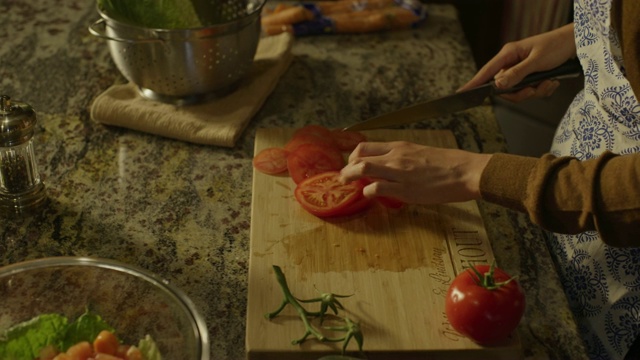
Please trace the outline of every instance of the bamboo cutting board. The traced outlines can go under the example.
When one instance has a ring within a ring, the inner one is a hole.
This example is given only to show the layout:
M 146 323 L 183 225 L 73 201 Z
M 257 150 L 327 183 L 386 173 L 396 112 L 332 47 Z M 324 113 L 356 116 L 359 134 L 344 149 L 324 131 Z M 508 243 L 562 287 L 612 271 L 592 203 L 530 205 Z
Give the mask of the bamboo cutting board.
M 364 351 L 368 359 L 435 359 L 490 358 L 517 359 L 522 357 L 519 338 L 516 333 L 502 346 L 488 348 L 482 347 L 463 337 L 450 327 L 444 312 L 445 295 L 449 285 L 457 273 L 473 264 L 491 263 L 493 254 L 476 201 L 434 206 L 408 205 L 400 209 L 387 209 L 378 204 L 361 214 L 343 218 L 324 220 L 307 213 L 298 204 L 293 194 L 296 185 L 287 175 L 275 176 L 263 174 L 254 170 L 250 241 L 249 283 L 247 312 L 246 349 L 248 359 L 317 359 L 322 356 L 341 353 L 341 343 L 322 343 L 310 338 L 301 345 L 292 345 L 290 341 L 303 337 L 305 326 L 290 305 L 277 317 L 268 321 L 264 315 L 277 309 L 284 297 L 273 271 L 273 264 L 281 267 L 293 295 L 302 299 L 316 298 L 322 292 L 354 295 L 340 300 L 348 317 L 359 322 L 364 336 Z M 364 132 L 370 141 L 404 140 L 440 147 L 457 148 L 452 132 L 445 130 L 373 130 Z M 256 136 L 255 153 L 267 147 L 283 146 L 292 135 L 294 129 L 259 129 Z M 358 356 L 356 343 L 352 340 L 347 349 L 350 355 Z M 317 311 L 317 305 L 302 304 L 311 311 Z

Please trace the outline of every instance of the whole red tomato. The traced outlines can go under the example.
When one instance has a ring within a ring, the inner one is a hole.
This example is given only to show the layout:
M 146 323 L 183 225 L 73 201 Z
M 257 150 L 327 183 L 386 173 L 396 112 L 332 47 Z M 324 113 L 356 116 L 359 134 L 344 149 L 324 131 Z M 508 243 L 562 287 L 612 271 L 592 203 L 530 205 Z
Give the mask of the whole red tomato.
M 448 290 L 445 305 L 445 312 L 452 327 L 460 333 L 482 345 L 494 345 L 504 340 L 515 330 L 521 319 L 525 309 L 525 296 L 517 281 L 502 270 L 492 265 L 478 265 L 473 268 L 468 269 L 458 275 L 453 281 Z

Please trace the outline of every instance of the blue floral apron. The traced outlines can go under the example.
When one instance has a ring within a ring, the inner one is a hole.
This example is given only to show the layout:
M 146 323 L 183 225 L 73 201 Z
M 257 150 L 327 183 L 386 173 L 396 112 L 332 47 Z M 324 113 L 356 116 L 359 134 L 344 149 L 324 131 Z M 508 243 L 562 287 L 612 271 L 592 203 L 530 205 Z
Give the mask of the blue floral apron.
M 555 134 L 551 152 L 556 156 L 570 155 L 582 160 L 595 158 L 606 150 L 621 154 L 640 152 L 640 105 L 626 79 L 620 44 L 611 23 L 611 0 L 575 0 L 574 7 L 575 38 L 578 56 L 584 69 L 585 79 L 584 89 L 577 95 L 564 116 Z M 597 232 L 586 232 L 576 235 L 550 234 L 548 245 L 556 263 L 563 286 L 591 359 L 623 359 L 632 343 L 640 333 L 640 248 L 623 249 L 607 246 L 601 241 Z

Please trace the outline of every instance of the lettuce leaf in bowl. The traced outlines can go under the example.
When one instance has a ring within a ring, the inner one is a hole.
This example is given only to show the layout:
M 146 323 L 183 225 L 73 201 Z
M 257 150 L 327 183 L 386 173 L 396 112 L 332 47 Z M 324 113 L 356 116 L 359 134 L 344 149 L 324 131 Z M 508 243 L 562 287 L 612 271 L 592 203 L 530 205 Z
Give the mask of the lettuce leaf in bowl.
M 0 334 L 0 359 L 35 359 L 39 357 L 40 350 L 47 346 L 52 345 L 57 349 L 65 351 L 73 345 L 83 341 L 92 341 L 103 330 L 114 332 L 113 328 L 104 321 L 99 315 L 87 311 L 73 322 L 69 322 L 68 318 L 59 314 L 44 314 L 27 321 L 17 324 Z
M 0 334 L 0 359 L 34 359 L 38 357 L 41 349 L 50 344 L 59 344 L 64 336 L 66 328 L 68 327 L 68 319 L 62 315 L 54 314 L 44 314 L 27 321 L 14 326 Z
M 69 347 L 82 341 L 86 341 L 89 339 L 95 339 L 102 330 L 106 330 L 114 332 L 114 329 L 102 319 L 99 315 L 91 313 L 87 311 L 67 327 L 64 333 L 64 337 L 57 347 L 58 348 L 66 351 Z
M 148 335 L 146 335 L 145 338 L 140 340 L 138 346 L 145 360 L 162 360 L 162 357 L 158 348 L 154 340 Z

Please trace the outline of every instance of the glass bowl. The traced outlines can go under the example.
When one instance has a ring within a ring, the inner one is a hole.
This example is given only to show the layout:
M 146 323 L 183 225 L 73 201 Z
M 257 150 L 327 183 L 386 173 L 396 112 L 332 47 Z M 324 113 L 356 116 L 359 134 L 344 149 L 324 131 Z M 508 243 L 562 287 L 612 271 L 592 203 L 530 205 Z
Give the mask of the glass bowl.
M 0 268 L 0 335 L 10 327 L 44 314 L 59 314 L 67 317 L 71 322 L 87 311 L 98 315 L 115 330 L 117 336 L 123 344 L 136 344 L 148 334 L 157 344 L 163 359 L 177 359 L 202 360 L 209 359 L 209 344 L 207 328 L 204 319 L 198 312 L 193 303 L 184 293 L 156 275 L 133 266 L 112 260 L 82 257 L 50 257 L 13 264 Z

